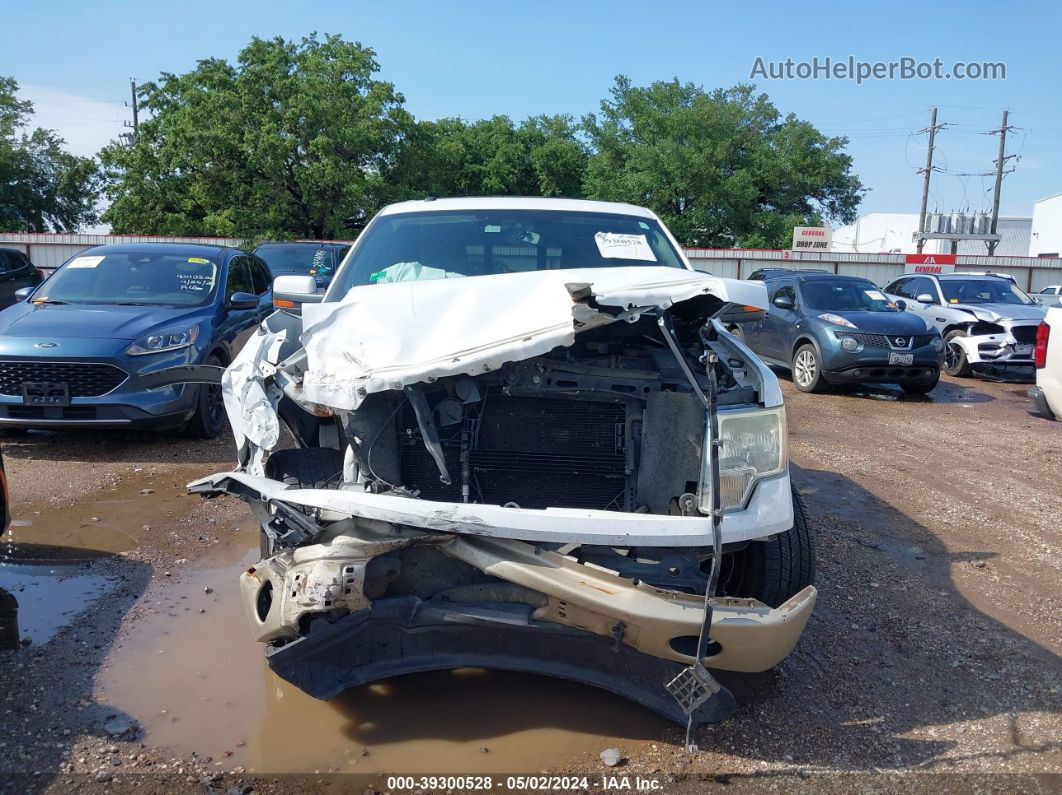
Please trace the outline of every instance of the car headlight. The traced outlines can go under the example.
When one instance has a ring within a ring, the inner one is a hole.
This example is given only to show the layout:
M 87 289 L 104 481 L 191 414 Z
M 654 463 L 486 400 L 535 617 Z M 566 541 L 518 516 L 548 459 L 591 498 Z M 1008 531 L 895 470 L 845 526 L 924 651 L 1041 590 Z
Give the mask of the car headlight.
M 861 342 L 854 337 L 848 336 L 841 336 L 840 343 L 842 349 L 848 352 L 857 352 L 861 350 L 863 346 Z
M 839 315 L 831 313 L 823 313 L 817 316 L 818 318 L 830 323 L 851 328 L 857 328 L 856 325 L 847 319 Z
M 194 325 L 184 328 L 154 333 L 143 337 L 135 342 L 127 348 L 127 353 L 131 355 L 141 355 L 175 350 L 193 345 L 198 336 L 198 325 Z
M 720 462 L 720 504 L 723 511 L 743 509 L 757 481 L 780 474 L 787 469 L 787 428 L 784 406 L 774 408 L 727 411 L 718 412 L 720 444 L 718 450 Z M 702 469 L 699 498 L 700 510 L 704 513 L 710 513 L 712 506 L 711 469 L 706 455 Z M 704 450 L 711 451 L 706 434 Z
M 944 348 L 944 344 L 942 338 L 938 336 L 934 338 L 932 342 L 932 346 L 936 352 L 941 352 Z

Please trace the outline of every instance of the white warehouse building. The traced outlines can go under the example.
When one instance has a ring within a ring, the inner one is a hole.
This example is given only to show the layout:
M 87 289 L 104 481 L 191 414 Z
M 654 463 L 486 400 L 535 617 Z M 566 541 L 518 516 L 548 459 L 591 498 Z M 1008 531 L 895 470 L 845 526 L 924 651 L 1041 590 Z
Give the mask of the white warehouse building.
M 919 213 L 870 213 L 859 218 L 855 223 L 835 229 L 833 233 L 833 251 L 844 253 L 879 253 L 910 254 L 917 253 L 916 233 L 919 227 Z M 997 256 L 1030 256 L 1030 242 L 1034 218 L 1027 216 L 999 216 L 997 230 L 1002 238 L 995 252 Z M 987 254 L 986 244 L 979 240 L 964 240 L 959 242 L 958 254 L 982 256 Z M 925 242 L 923 254 L 946 254 L 951 252 L 951 240 L 932 239 Z M 1062 202 L 1056 214 L 1062 217 Z

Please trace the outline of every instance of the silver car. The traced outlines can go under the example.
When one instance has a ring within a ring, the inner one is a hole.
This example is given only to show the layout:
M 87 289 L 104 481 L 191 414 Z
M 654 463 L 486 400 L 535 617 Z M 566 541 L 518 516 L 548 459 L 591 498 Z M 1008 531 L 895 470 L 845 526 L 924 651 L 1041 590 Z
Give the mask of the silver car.
M 987 365 L 997 365 L 1032 368 L 1037 325 L 1044 319 L 1045 310 L 1009 279 L 1001 276 L 981 274 L 954 273 L 938 275 L 911 274 L 901 277 L 885 288 L 885 292 L 900 308 L 920 315 L 929 326 L 938 329 L 946 342 L 944 372 L 953 376 L 966 376 Z

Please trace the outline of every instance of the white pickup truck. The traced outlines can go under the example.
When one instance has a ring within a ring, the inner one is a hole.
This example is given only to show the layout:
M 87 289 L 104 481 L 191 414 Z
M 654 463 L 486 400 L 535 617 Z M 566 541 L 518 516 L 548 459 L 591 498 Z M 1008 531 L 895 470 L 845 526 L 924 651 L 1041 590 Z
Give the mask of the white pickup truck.
M 1049 419 L 1062 419 L 1062 306 L 1049 309 L 1044 320 L 1038 328 L 1034 353 L 1034 362 L 1036 370 L 1036 386 L 1029 391 L 1029 396 L 1033 399 L 1037 413 Z

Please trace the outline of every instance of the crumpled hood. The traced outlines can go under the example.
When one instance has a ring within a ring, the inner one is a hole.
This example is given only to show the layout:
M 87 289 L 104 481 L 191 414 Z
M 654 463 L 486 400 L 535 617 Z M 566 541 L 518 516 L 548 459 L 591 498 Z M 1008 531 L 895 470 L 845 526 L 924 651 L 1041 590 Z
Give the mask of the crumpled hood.
M 763 284 L 725 279 L 698 272 L 654 266 L 554 270 L 372 285 L 352 288 L 341 301 L 303 306 L 304 332 L 301 339 L 307 355 L 307 372 L 302 386 L 305 399 L 338 409 L 356 409 L 366 395 L 451 375 L 490 372 L 508 361 L 527 359 L 573 343 L 577 331 L 612 322 L 615 311 L 664 308 L 702 296 L 714 296 L 724 302 L 766 308 L 767 294 Z M 594 306 L 615 310 L 611 313 L 596 310 Z
M 949 308 L 962 310 L 973 314 L 978 320 L 986 322 L 997 323 L 1003 320 L 1022 320 L 1039 321 L 1043 319 L 1046 313 L 1046 307 L 1035 305 L 1000 304 L 989 303 L 981 304 L 959 304 L 948 304 Z

